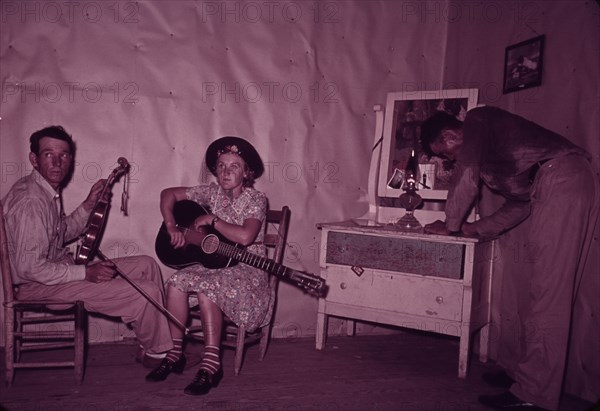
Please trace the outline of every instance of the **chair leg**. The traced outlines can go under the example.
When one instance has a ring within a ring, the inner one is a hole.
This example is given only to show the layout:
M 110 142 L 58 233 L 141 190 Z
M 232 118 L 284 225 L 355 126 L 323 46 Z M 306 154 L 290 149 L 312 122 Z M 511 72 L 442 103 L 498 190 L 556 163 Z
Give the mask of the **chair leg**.
M 7 307 L 5 310 L 5 366 L 6 385 L 11 386 L 14 378 L 14 348 L 14 317 L 15 313 L 13 309 Z
M 86 316 L 86 312 L 82 301 L 77 301 L 75 309 L 75 322 L 74 326 L 75 338 L 75 375 L 77 383 L 81 384 L 83 380 L 85 365 L 85 352 Z
M 245 334 L 246 334 L 244 326 L 240 326 L 237 331 L 236 347 L 235 351 L 234 364 L 234 372 L 236 376 L 239 375 L 243 359 L 244 352 L 244 348 Z
M 270 338 L 271 328 L 271 324 L 269 323 L 268 325 L 264 326 L 261 330 L 261 336 L 259 344 L 259 360 L 263 360 L 266 354 L 268 347 Z
M 22 332 L 23 330 L 22 318 L 24 313 L 17 309 L 13 311 L 14 313 L 14 324 L 12 330 L 15 331 Z M 17 339 L 16 340 L 13 333 L 13 340 L 14 354 L 13 358 L 15 362 L 20 361 L 21 353 L 21 344 L 22 342 L 20 338 Z

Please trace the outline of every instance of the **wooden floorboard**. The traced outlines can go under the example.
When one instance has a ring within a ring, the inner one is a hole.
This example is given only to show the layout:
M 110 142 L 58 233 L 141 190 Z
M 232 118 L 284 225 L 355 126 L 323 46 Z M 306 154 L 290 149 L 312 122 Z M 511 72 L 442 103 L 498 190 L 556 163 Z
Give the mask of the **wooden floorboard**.
M 266 358 L 260 363 L 257 346 L 248 348 L 240 376 L 233 376 L 233 351 L 225 350 L 223 358 L 225 376 L 218 387 L 202 398 L 183 395 L 183 389 L 193 377 L 197 366 L 190 367 L 181 375 L 172 375 L 162 383 L 146 383 L 144 377 L 148 371 L 134 361 L 136 346 L 126 343 L 93 345 L 88 350 L 85 379 L 82 385 L 75 385 L 72 369 L 46 370 L 18 370 L 12 387 L 1 386 L 0 403 L 6 410 L 120 410 L 280 410 L 293 411 L 328 410 L 463 411 L 484 409 L 477 402 L 478 395 L 499 392 L 483 383 L 480 376 L 492 366 L 471 360 L 468 378 L 458 379 L 458 339 L 425 333 L 408 333 L 389 335 L 346 337 L 330 337 L 324 351 L 315 350 L 314 338 L 272 340 Z M 584 411 L 591 405 L 567 396 L 561 404 L 561 411 Z M 200 357 L 201 345 L 188 346 L 188 356 L 192 362 Z

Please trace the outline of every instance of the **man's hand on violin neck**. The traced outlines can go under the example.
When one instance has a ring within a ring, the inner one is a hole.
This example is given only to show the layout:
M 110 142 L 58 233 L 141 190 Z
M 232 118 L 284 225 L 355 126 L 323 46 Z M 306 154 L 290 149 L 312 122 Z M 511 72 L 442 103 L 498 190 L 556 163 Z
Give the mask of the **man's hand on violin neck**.
M 84 208 L 88 211 L 92 211 L 98 202 L 102 193 L 107 182 L 107 179 L 101 179 L 96 182 L 91 188 L 89 193 L 87 197 L 83 203 Z M 109 189 L 104 192 L 104 198 L 101 199 L 105 202 L 109 202 L 111 193 Z

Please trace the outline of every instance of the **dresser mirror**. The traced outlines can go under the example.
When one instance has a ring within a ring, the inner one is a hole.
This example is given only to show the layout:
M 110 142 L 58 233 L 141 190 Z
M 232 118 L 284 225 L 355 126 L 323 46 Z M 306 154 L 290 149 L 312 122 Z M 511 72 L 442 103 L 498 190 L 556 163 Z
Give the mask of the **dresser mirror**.
M 419 195 L 425 200 L 438 201 L 445 200 L 452 172 L 453 166 L 451 162 L 437 157 L 428 158 L 421 150 L 420 141 L 420 128 L 422 123 L 438 111 L 444 111 L 455 116 L 462 121 L 468 110 L 477 107 L 478 89 L 455 89 L 453 90 L 388 92 L 387 97 L 383 129 L 382 150 L 380 159 L 378 189 L 378 195 L 380 202 L 380 206 L 395 207 L 395 202 L 403 192 L 401 181 L 403 172 L 413 150 L 418 159 L 419 167 L 418 185 Z

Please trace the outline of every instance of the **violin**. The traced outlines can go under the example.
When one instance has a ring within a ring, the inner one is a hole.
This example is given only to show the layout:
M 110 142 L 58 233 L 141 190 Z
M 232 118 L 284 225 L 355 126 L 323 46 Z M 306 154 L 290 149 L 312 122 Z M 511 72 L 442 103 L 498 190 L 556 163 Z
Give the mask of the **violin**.
M 76 264 L 86 264 L 92 261 L 96 255 L 101 260 L 112 263 L 116 272 L 142 295 L 170 320 L 184 331 L 187 336 L 189 329 L 183 324 L 159 302 L 157 301 L 125 273 L 99 249 L 99 246 L 105 226 L 110 205 L 107 194 L 116 180 L 122 175 L 129 171 L 129 163 L 125 158 L 121 157 L 117 160 L 118 166 L 111 173 L 91 213 L 85 228 L 80 238 L 80 243 L 75 258 Z M 121 209 L 127 216 L 127 211 L 126 202 L 127 198 L 126 189 L 127 183 L 125 183 Z
M 117 161 L 118 165 L 110 174 L 104 187 L 89 217 L 84 230 L 80 237 L 80 242 L 75 257 L 75 264 L 86 264 L 94 259 L 98 251 L 98 249 L 105 226 L 110 205 L 107 194 L 112 189 L 112 185 L 117 181 L 120 176 L 128 172 L 130 166 L 128 162 L 124 157 L 120 157 Z M 126 209 L 122 206 L 121 210 L 126 213 Z

